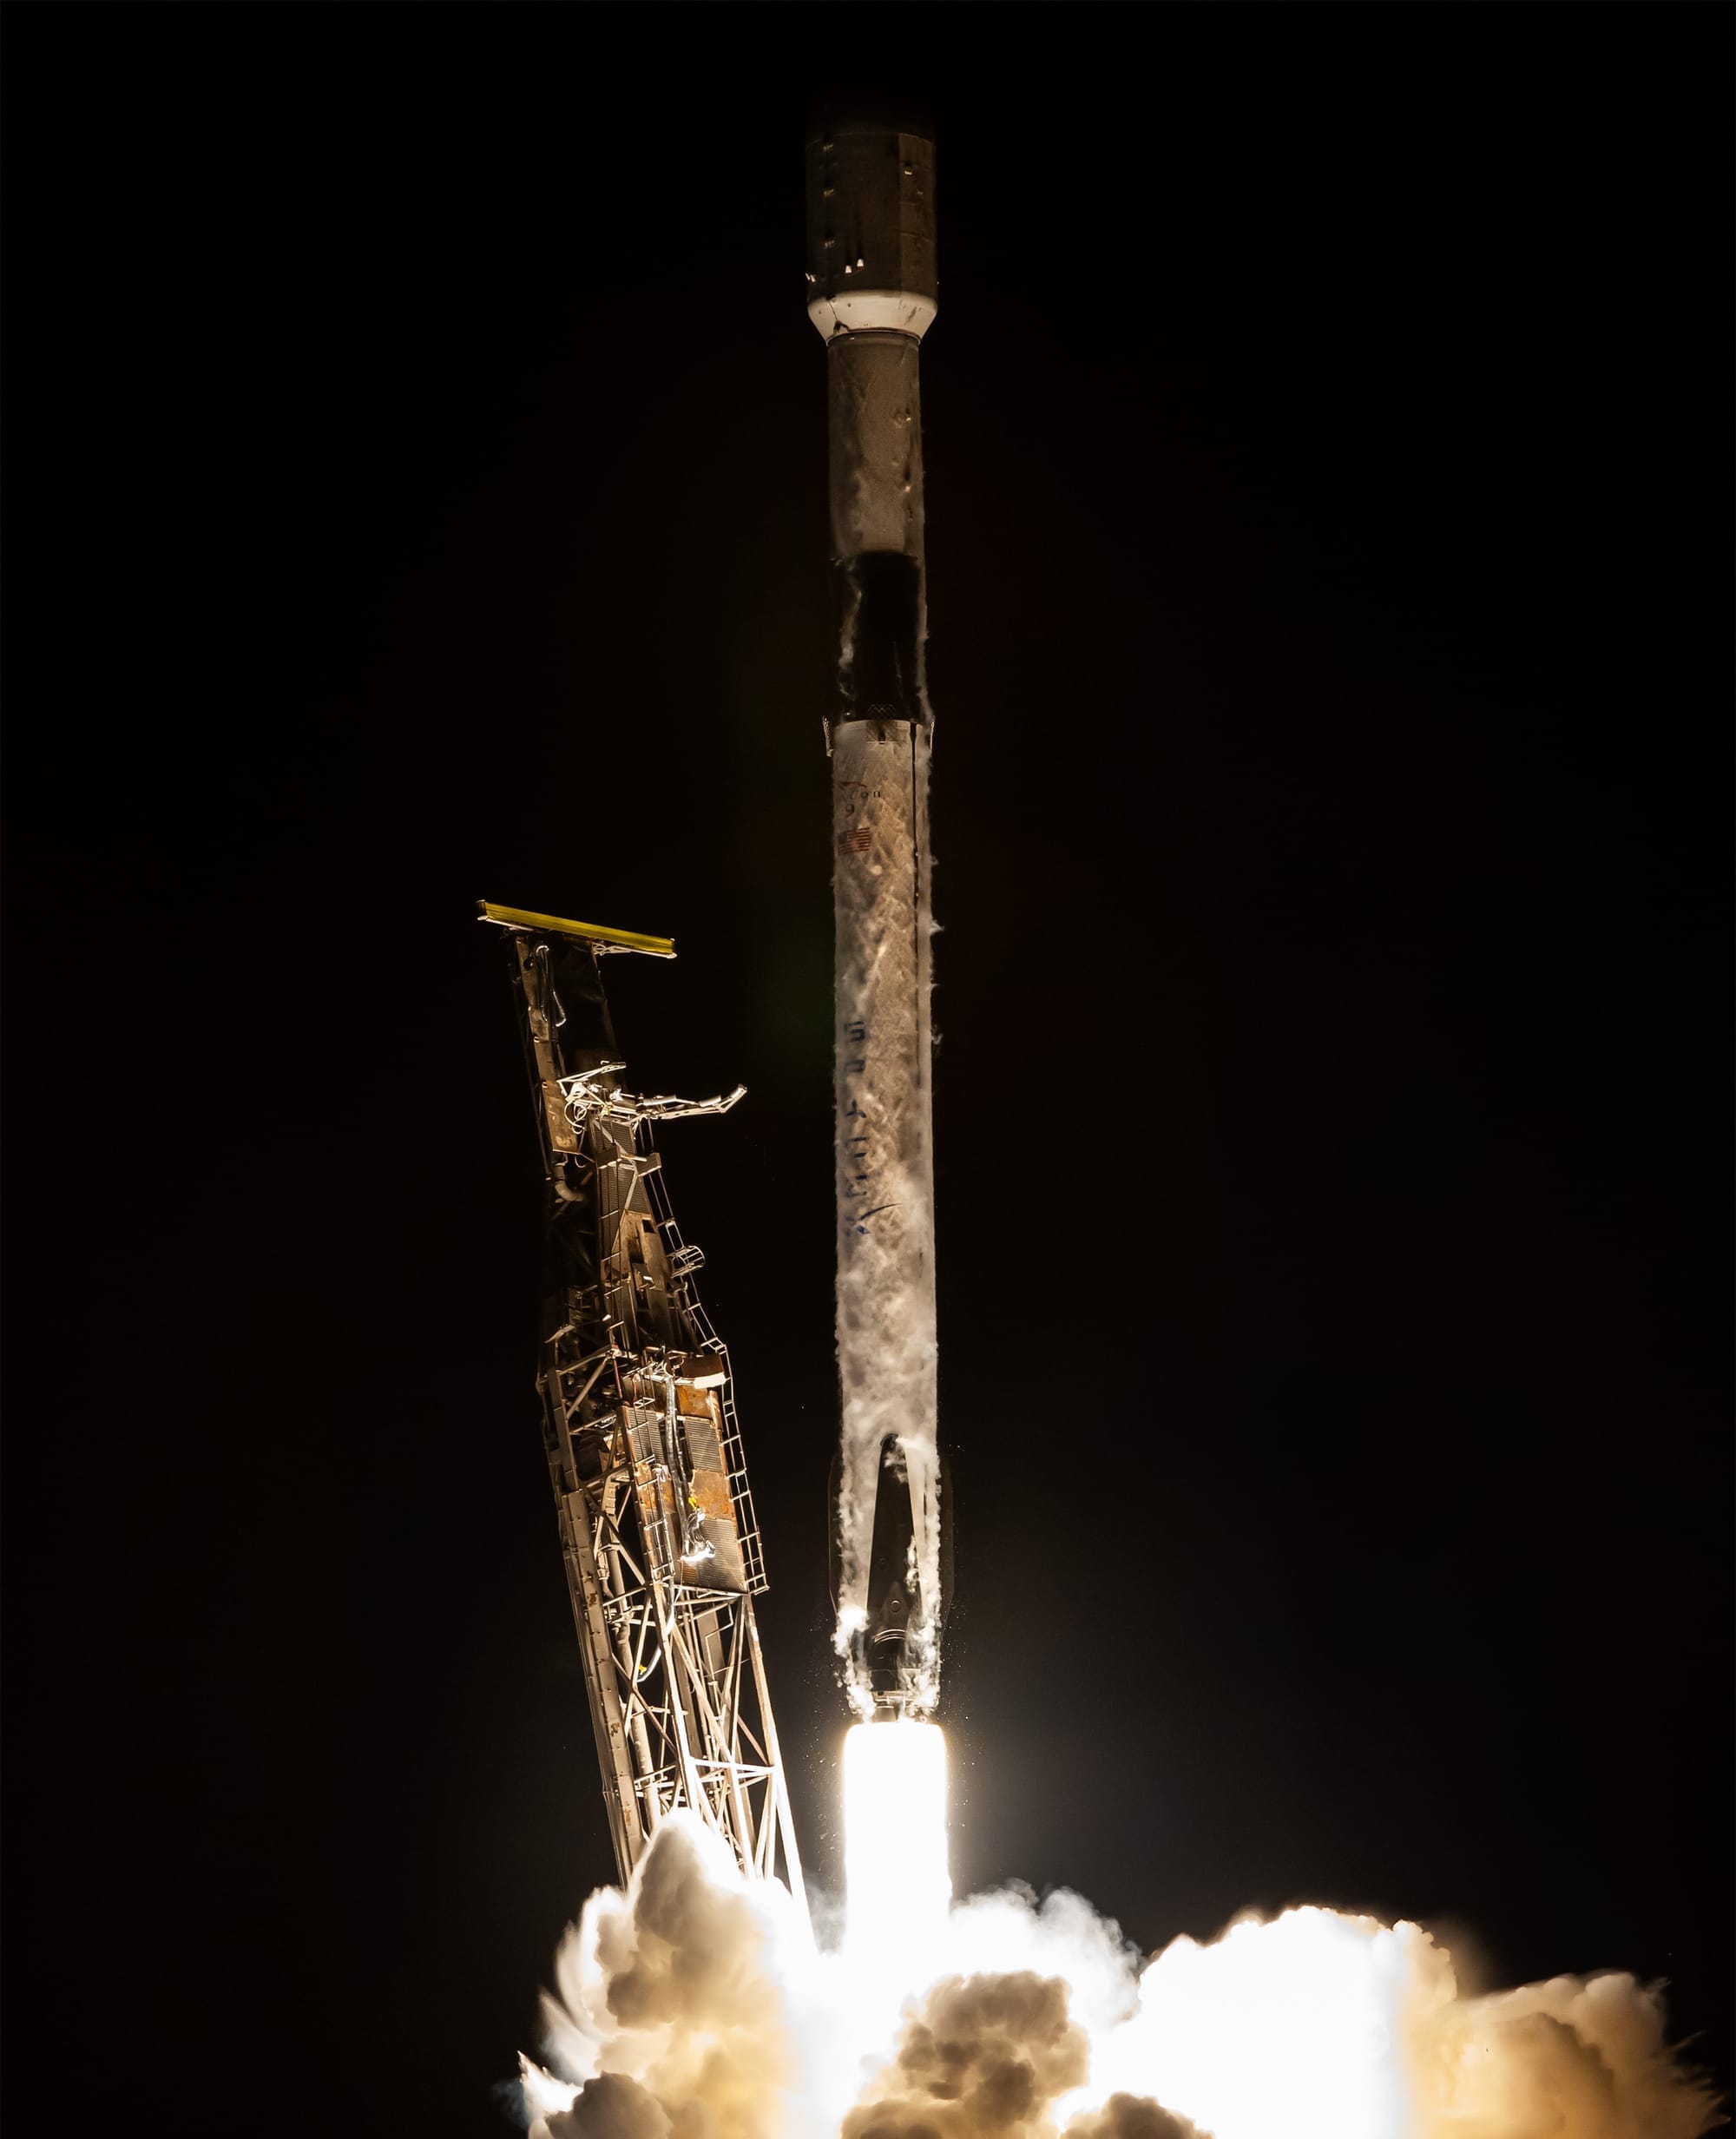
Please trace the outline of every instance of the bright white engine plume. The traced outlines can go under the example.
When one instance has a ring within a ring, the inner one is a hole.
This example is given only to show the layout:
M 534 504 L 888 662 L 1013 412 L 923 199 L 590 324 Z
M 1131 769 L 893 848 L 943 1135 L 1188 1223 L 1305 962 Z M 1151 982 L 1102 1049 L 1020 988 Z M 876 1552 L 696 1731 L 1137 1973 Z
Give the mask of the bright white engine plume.
M 1077 1896 L 995 1892 L 947 1909 L 944 1740 L 932 1726 L 881 1724 L 852 1732 L 845 1755 L 849 1923 L 838 1951 L 819 1952 L 780 1886 L 745 1882 L 723 1845 L 686 1815 L 664 1821 L 624 1895 L 607 1888 L 593 1897 L 560 1951 L 556 1995 L 545 1999 L 549 2067 L 523 2067 L 532 2139 L 1698 2139 L 1722 2121 L 1711 2092 L 1668 2049 L 1659 1991 L 1613 1972 L 1481 1997 L 1461 1992 L 1450 1954 L 1421 1928 L 1309 1907 L 1238 1922 L 1209 1944 L 1180 1938 L 1147 1963 Z
M 854 1969 L 868 1975 L 878 1989 L 898 1982 L 907 1952 L 944 1939 L 951 1899 L 946 1830 L 947 1767 L 944 1734 L 937 1726 L 910 1721 L 856 1725 L 845 1735 L 843 1760 L 846 1898 L 845 1952 Z

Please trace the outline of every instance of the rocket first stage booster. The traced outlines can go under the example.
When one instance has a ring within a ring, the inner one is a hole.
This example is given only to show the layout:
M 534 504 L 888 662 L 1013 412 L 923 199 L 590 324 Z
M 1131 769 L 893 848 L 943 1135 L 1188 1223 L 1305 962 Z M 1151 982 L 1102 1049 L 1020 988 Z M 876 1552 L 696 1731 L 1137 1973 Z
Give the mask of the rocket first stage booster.
M 842 618 L 836 700 L 826 725 L 833 791 L 838 1342 L 843 1412 L 833 1537 L 838 1653 L 852 1708 L 861 1719 L 926 1716 L 937 1701 L 944 1584 L 937 1401 L 930 1000 L 931 920 L 927 803 L 930 721 L 924 685 L 924 513 L 918 376 L 920 339 L 936 315 L 933 146 L 924 135 L 843 116 L 825 120 L 807 143 L 808 313 L 827 345 L 831 534 Z

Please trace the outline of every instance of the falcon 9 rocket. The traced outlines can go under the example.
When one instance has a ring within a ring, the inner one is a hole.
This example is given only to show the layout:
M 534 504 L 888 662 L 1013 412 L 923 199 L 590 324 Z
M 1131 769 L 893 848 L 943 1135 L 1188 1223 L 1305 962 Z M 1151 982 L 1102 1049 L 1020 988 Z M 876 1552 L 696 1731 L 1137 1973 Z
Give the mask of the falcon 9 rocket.
M 838 1339 L 843 1418 L 833 1522 L 837 1645 L 846 1689 L 859 1719 L 925 1717 L 937 1699 L 944 1587 L 933 1237 L 928 773 L 931 721 L 924 684 L 924 512 L 918 376 L 920 339 L 936 314 L 933 142 L 883 115 L 824 116 L 807 148 L 808 313 L 827 345 L 831 540 L 839 598 L 840 644 L 834 704 L 826 725 L 833 793 Z

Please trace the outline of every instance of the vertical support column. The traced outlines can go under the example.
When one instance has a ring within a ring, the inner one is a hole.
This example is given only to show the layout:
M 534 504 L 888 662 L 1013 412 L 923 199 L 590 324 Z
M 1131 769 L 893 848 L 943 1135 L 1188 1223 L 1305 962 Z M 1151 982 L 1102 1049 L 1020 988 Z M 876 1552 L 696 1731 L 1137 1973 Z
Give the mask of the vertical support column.
M 569 1582 L 589 1701 L 602 1774 L 605 1803 L 623 1880 L 642 1852 L 645 1838 L 625 1733 L 625 1721 L 611 1665 L 611 1645 L 602 1603 L 602 1577 L 593 1547 L 591 1500 L 582 1488 L 563 1492 L 558 1478 L 556 1483 L 567 1544 Z
M 766 1761 L 771 1769 L 771 1787 L 776 1824 L 782 1841 L 787 1886 L 804 1918 L 808 1914 L 805 1881 L 755 1616 L 751 1597 L 742 1600 L 743 1623 L 747 1641 Z M 768 1862 L 767 1873 L 775 1868 Z

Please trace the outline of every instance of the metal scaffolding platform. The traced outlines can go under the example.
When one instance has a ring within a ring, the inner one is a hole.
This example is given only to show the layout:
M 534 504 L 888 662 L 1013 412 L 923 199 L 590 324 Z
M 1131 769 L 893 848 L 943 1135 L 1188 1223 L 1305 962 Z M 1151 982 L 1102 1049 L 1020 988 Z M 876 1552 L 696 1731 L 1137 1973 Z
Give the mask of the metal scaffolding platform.
M 598 968 L 611 951 L 673 956 L 667 942 L 484 905 L 482 915 L 505 928 L 549 1186 L 549 1274 L 538 1377 L 546 1449 L 618 1866 L 624 1884 L 661 1820 L 680 1808 L 693 1810 L 728 1844 L 746 1875 L 782 1878 L 805 1907 L 802 1875 L 752 1600 L 766 1588 L 727 1353 L 693 1287 L 704 1257 L 680 1237 L 651 1132 L 654 1122 L 727 1110 L 742 1093 L 698 1102 L 626 1092 Z

